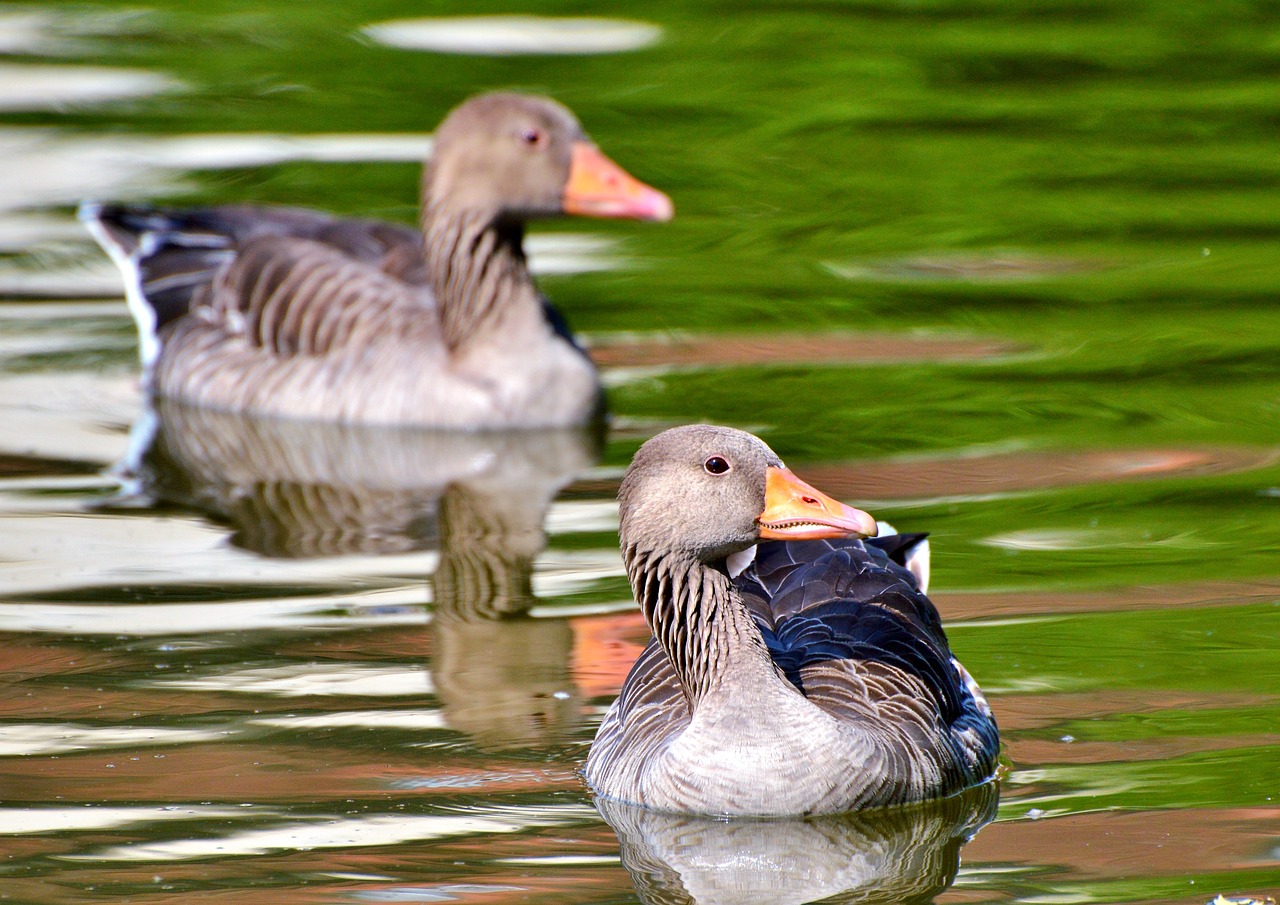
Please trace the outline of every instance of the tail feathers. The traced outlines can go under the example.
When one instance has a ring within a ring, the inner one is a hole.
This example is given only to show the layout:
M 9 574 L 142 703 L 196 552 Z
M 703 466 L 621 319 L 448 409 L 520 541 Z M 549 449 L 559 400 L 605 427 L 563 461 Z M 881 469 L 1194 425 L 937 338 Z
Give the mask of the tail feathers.
M 878 536 L 865 542 L 881 549 L 894 561 L 908 569 L 915 578 L 919 589 L 923 593 L 927 593 L 930 581 L 931 561 L 931 552 L 926 533 L 915 533 L 901 534 L 889 523 L 881 521 L 877 523 L 880 529 Z
M 160 351 L 159 332 L 164 326 L 189 312 L 200 291 L 212 281 L 214 275 L 233 255 L 235 238 L 217 218 L 201 210 L 175 211 L 137 206 L 86 203 L 81 206 L 78 217 L 124 275 L 126 299 L 139 331 L 140 353 L 144 367 L 149 371 Z

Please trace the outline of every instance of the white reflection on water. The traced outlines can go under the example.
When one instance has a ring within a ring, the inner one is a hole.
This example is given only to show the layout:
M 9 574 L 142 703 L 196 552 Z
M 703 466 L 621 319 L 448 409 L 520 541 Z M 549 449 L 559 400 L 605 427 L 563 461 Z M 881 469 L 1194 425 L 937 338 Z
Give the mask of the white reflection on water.
M 463 815 L 377 815 L 356 819 L 320 816 L 305 822 L 290 822 L 279 826 L 199 839 L 181 839 L 111 847 L 91 853 L 55 856 L 66 860 L 143 861 L 176 861 L 207 857 L 216 858 L 266 854 L 279 851 L 383 846 L 466 835 L 515 833 L 538 828 L 560 826 L 592 819 L 595 813 L 587 804 L 525 808 L 490 814 L 474 813 Z
M 147 164 L 175 169 L 216 169 L 261 166 L 293 161 L 337 162 L 370 161 L 422 162 L 431 152 L 432 140 L 429 134 L 383 134 L 373 133 L 292 135 L 288 134 L 248 133 L 244 134 L 194 134 L 170 138 L 150 137 L 118 140 L 107 145 L 105 151 Z M 92 144 L 96 147 L 104 147 L 99 139 Z
M 0 452 L 28 456 L 44 456 L 74 461 L 91 461 L 107 465 L 119 459 L 127 449 L 127 427 L 142 403 L 135 376 L 53 371 L 0 377 L 0 423 L 5 427 L 0 433 Z M 4 539 L 0 532 L 0 546 Z
M 125 747 L 129 748 L 189 744 L 223 739 L 233 730 L 221 729 L 187 730 L 121 726 L 97 727 L 42 723 L 30 724 L 10 723 L 0 727 L 0 756 L 19 756 L 46 755 L 74 751 L 97 750 Z
M 526 236 L 524 246 L 529 259 L 530 271 L 536 274 L 570 274 L 620 269 L 630 263 L 617 255 L 619 244 L 615 238 L 581 233 L 565 233 L 539 233 Z
M 259 809 L 232 808 L 203 806 L 121 807 L 91 807 L 79 806 L 72 808 L 12 808 L 0 809 L 0 835 L 40 834 L 115 828 L 161 821 L 225 819 L 262 816 L 264 812 Z
M 479 16 L 469 17 L 394 20 L 367 26 L 361 31 L 375 42 L 404 49 L 473 55 L 575 55 L 616 53 L 637 50 L 654 44 L 661 38 L 662 30 L 659 26 L 643 22 L 598 18 L 556 18 L 532 16 Z
M 37 8 L 33 6 L 15 7 L 0 14 L 0 54 L 55 56 L 91 56 L 101 44 L 101 39 L 134 33 L 145 24 L 148 14 L 138 9 L 106 10 L 80 6 L 68 6 L 64 9 Z
M 0 209 L 77 203 L 87 198 L 105 199 L 162 194 L 181 188 L 172 171 L 260 166 L 299 160 L 330 162 L 379 161 L 420 161 L 430 153 L 431 138 L 424 134 L 285 135 L 281 134 L 199 134 L 175 137 L 139 136 L 71 136 L 49 129 L 0 129 L 0 158 L 7 163 L 0 171 Z
M 157 636 L 262 631 L 279 629 L 342 630 L 362 627 L 427 624 L 428 614 L 421 608 L 422 594 L 411 600 L 412 590 L 399 593 L 377 592 L 379 603 L 367 606 L 351 605 L 352 594 L 343 594 L 346 603 L 327 598 L 291 598 L 250 601 L 219 601 L 196 604 L 80 604 L 36 603 L 0 604 L 0 631 L 35 632 L 64 635 Z M 40 569 L 34 570 L 31 590 L 39 590 Z M 48 573 L 56 570 L 56 563 L 43 564 L 46 588 Z M 182 576 L 169 571 L 164 576 L 181 586 Z M 182 556 L 166 552 L 174 561 L 186 563 Z
M 52 33 L 56 20 L 51 16 L 31 10 L 17 12 L 0 15 L 0 54 L 30 54 L 55 52 L 58 44 Z
M 62 111 L 68 108 L 97 105 L 107 102 L 138 98 L 181 89 L 181 83 L 168 77 L 147 71 L 101 67 L 12 64 L 0 64 L 0 111 L 34 111 L 41 110 Z
M 348 728 L 364 728 L 376 730 L 429 730 L 449 728 L 441 713 L 433 710 L 386 710 L 367 709 L 358 711 L 336 712 L 303 716 L 288 716 L 253 719 L 248 722 L 253 725 L 298 730 Z M 419 688 L 411 694 L 422 694 Z M 368 692 L 352 692 L 364 694 Z
M 319 696 L 360 696 L 364 697 L 419 696 L 435 692 L 430 674 L 424 666 L 410 666 L 398 667 L 351 663 L 303 663 L 284 666 L 230 671 L 202 677 L 153 680 L 141 683 L 144 687 L 173 690 L 235 692 L 284 697 Z
M 196 517 L 131 517 L 125 522 L 113 514 L 70 513 L 50 515 L 0 514 L 0 562 L 7 562 L 5 593 L 44 592 L 83 587 L 87 581 L 98 587 L 137 585 L 206 583 L 219 586 L 264 583 L 281 587 L 314 582 L 341 588 L 371 575 L 408 575 L 417 583 L 434 568 L 435 556 L 427 553 L 378 556 L 371 555 L 297 561 L 277 560 L 265 565 L 257 555 L 227 545 L 225 529 Z M 160 634 L 193 630 L 187 619 L 198 619 L 195 625 L 211 624 L 205 630 L 218 630 L 217 619 L 193 606 L 181 609 L 182 621 L 160 629 Z M 312 609 L 335 606 L 333 598 L 314 598 L 300 605 Z M 425 587 L 407 592 L 413 602 L 422 603 L 428 596 Z M 179 575 L 172 569 L 175 562 L 183 564 Z M 164 551 L 164 561 L 156 559 L 156 551 Z M 285 611 L 300 604 L 294 598 Z M 132 630 L 156 631 L 135 625 Z M 51 619 L 36 619 L 50 625 Z
M 547 520 L 546 527 L 547 532 L 552 535 L 573 532 L 615 532 L 618 526 L 618 505 L 612 500 L 568 501 L 559 503 L 554 507 Z

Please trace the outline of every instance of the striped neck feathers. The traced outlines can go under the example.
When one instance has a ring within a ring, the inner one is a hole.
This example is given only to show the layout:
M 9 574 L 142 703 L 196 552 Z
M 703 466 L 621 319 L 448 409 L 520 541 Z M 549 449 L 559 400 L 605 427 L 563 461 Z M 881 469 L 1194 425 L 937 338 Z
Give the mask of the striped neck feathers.
M 733 688 L 753 685 L 761 671 L 775 678 L 778 674 L 759 630 L 723 568 L 705 564 L 691 555 L 640 549 L 634 545 L 623 549 L 624 560 L 631 586 L 647 622 L 675 670 L 692 711 L 704 700 Z
M 505 312 L 515 303 L 540 305 L 540 298 L 529 274 L 523 249 L 523 223 L 500 220 L 489 212 L 452 210 L 436 205 L 428 205 L 424 217 L 425 253 L 431 285 L 436 297 L 443 336 L 447 346 L 454 351 L 499 325 Z

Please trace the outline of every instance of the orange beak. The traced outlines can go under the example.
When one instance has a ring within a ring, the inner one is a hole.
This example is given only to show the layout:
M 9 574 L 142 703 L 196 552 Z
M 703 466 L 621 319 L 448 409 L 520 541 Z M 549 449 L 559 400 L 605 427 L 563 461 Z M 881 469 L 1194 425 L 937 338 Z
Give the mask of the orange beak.
M 875 519 L 868 514 L 831 498 L 802 481 L 786 468 L 769 466 L 767 473 L 765 508 L 757 520 L 760 527 L 760 538 L 771 540 L 800 540 L 845 537 L 874 537 L 878 531 Z
M 575 141 L 573 145 L 569 177 L 562 196 L 562 206 L 565 213 L 593 217 L 629 218 L 660 221 L 670 220 L 674 214 L 673 204 L 667 195 L 637 180 L 606 156 L 594 145 L 585 141 Z

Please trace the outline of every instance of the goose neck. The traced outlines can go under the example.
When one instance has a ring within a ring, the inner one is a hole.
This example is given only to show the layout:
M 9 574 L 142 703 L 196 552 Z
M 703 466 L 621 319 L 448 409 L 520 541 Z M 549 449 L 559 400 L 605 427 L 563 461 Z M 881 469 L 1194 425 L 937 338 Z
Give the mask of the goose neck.
M 732 584 L 726 571 L 684 554 L 662 553 L 633 547 L 624 549 L 624 559 L 632 588 L 650 627 L 673 666 L 692 710 L 711 701 L 725 702 L 740 691 L 759 688 L 761 684 L 777 681 L 777 672 L 760 631 Z
M 456 350 L 497 327 L 503 317 L 514 305 L 538 305 L 539 298 L 528 272 L 523 246 L 523 223 L 502 220 L 491 213 L 450 210 L 442 206 L 428 204 L 424 217 L 425 253 L 431 287 L 435 295 L 444 339 L 449 348 Z

